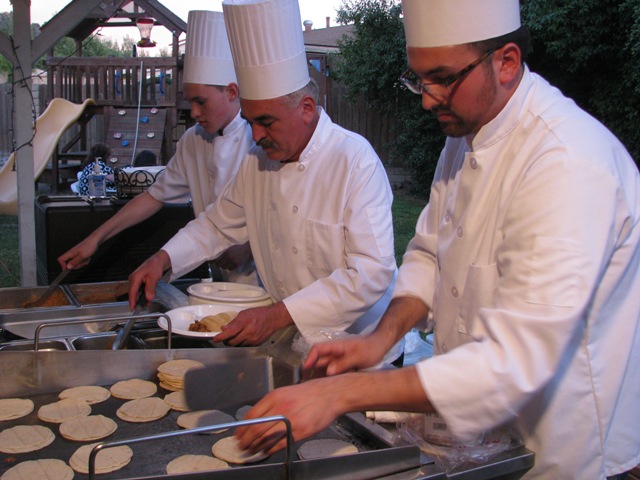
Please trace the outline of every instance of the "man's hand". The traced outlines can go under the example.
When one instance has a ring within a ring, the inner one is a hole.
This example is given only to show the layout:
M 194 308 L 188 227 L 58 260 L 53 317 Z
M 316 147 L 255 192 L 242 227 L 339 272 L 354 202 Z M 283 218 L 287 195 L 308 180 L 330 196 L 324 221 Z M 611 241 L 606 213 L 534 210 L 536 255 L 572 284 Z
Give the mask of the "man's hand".
M 89 236 L 87 238 L 57 258 L 57 260 L 63 271 L 67 269 L 71 270 L 80 268 L 90 263 L 92 257 L 97 250 L 98 246 Z
M 248 242 L 242 245 L 235 245 L 230 247 L 212 262 L 219 268 L 227 270 L 234 270 L 248 262 L 252 257 L 252 253 Z
M 153 301 L 155 294 L 155 287 L 165 271 L 171 267 L 171 263 L 168 255 L 165 251 L 160 250 L 148 259 L 129 276 L 129 305 L 131 310 L 133 310 L 137 301 L 139 292 L 144 284 L 145 299 L 149 302 Z
M 221 327 L 222 332 L 214 337 L 214 342 L 223 342 L 228 345 L 235 346 L 247 346 L 260 345 L 270 338 L 273 333 L 282 328 L 293 323 L 293 321 L 283 302 L 279 302 L 273 305 L 262 307 L 251 308 L 241 311 L 235 319 L 228 324 Z
M 248 412 L 244 420 L 277 415 L 283 415 L 292 423 L 294 442 L 306 438 L 326 428 L 342 413 L 336 407 L 340 403 L 333 398 L 337 392 L 332 391 L 327 381 L 332 379 L 317 379 L 297 385 L 277 389 L 269 393 Z M 286 428 L 283 422 L 274 422 L 254 425 L 247 427 L 239 427 L 236 434 L 242 448 L 248 448 L 253 452 L 264 450 L 271 454 L 282 449 L 286 446 Z
M 379 363 L 383 358 L 386 352 L 384 348 L 372 341 L 370 337 L 355 337 L 346 339 L 320 343 L 313 346 L 303 365 L 304 377 L 311 378 L 326 370 L 325 375 L 330 376 L 347 372 L 369 368 Z

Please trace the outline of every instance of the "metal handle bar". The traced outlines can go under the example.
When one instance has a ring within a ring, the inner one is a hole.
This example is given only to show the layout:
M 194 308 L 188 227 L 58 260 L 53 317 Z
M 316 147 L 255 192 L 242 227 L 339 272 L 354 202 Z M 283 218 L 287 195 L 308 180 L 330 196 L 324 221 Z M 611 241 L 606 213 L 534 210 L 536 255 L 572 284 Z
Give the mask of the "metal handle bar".
M 286 439 L 286 460 L 283 464 L 284 470 L 284 480 L 288 479 L 291 474 L 293 459 L 293 440 L 292 427 L 290 421 L 285 417 L 281 415 L 224 423 L 216 425 L 212 425 L 182 430 L 166 432 L 136 438 L 117 441 L 99 443 L 90 451 L 88 470 L 89 480 L 93 480 L 95 473 L 95 463 L 96 457 L 101 449 L 120 446 L 137 443 L 191 434 L 204 433 L 214 430 L 229 428 L 233 428 L 245 425 L 250 425 L 280 421 L 285 424 L 287 432 Z
M 151 314 L 147 314 L 134 317 L 130 316 L 95 318 L 91 319 L 69 320 L 58 322 L 53 322 L 40 324 L 36 329 L 34 339 L 34 350 L 38 351 L 39 347 L 40 335 L 41 330 L 48 327 L 69 325 L 91 323 L 122 321 L 133 319 L 136 321 L 142 319 L 164 317 L 167 321 L 167 329 L 168 335 L 167 348 L 171 350 L 172 325 L 170 317 L 163 313 L 155 313 Z

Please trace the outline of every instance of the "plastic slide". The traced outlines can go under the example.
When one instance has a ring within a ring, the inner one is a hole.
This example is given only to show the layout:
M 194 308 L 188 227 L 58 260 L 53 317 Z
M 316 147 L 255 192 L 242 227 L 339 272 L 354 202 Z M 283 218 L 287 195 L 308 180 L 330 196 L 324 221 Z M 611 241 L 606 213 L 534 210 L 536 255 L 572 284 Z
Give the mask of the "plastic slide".
M 32 141 L 33 145 L 34 169 L 34 182 L 42 174 L 55 150 L 62 135 L 81 115 L 88 105 L 95 105 L 95 100 L 87 99 L 81 104 L 77 104 L 62 98 L 54 98 L 43 113 L 36 120 L 36 128 L 35 135 Z M 0 214 L 18 216 L 17 195 L 17 172 L 14 168 L 15 158 L 15 152 L 13 152 L 0 171 Z

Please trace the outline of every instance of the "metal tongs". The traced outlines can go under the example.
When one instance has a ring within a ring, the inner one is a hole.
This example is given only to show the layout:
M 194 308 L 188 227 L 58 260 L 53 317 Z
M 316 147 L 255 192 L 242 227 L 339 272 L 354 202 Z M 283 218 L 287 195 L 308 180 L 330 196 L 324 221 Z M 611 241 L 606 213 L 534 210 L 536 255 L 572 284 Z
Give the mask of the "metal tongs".
M 123 328 L 119 330 L 113 343 L 112 350 L 117 350 L 126 348 L 125 345 L 137 316 L 139 316 L 141 312 L 146 305 L 147 304 L 144 289 L 141 289 L 138 295 L 137 301 L 129 319 L 128 319 Z M 172 270 L 170 269 L 165 272 L 160 281 L 168 282 L 172 272 Z

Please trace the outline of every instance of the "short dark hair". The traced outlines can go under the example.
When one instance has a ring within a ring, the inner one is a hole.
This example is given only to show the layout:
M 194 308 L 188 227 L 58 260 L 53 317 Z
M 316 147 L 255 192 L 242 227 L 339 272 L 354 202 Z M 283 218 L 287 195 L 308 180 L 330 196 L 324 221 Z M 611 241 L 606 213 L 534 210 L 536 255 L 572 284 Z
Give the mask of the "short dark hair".
M 520 49 L 522 62 L 524 63 L 532 49 L 531 37 L 528 29 L 524 24 L 521 27 L 511 33 L 490 39 L 472 43 L 469 45 L 480 53 L 483 53 L 490 50 L 500 48 L 508 43 L 515 43 Z
M 96 158 L 100 158 L 105 162 L 111 155 L 111 149 L 104 143 L 99 142 L 93 145 L 90 150 L 81 167 L 83 167 L 95 161 Z
M 133 162 L 133 166 L 151 166 L 156 165 L 156 155 L 153 151 L 149 150 L 143 150 L 137 154 Z

